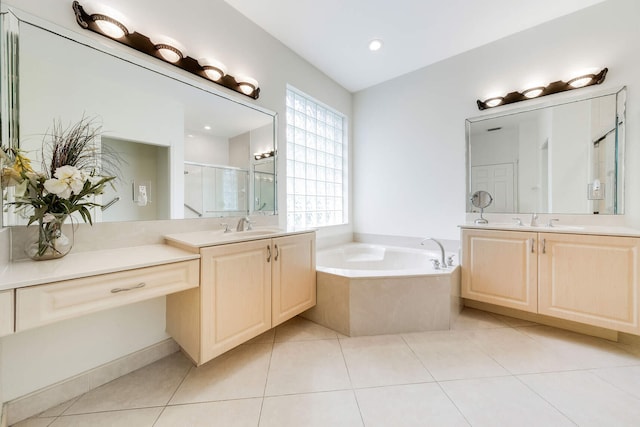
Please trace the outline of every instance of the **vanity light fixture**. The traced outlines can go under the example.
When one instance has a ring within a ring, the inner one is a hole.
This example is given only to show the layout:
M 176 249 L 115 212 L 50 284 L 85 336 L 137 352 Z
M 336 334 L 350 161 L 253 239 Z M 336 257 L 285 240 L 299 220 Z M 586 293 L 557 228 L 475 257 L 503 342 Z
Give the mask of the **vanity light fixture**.
M 105 15 L 101 14 L 92 14 L 91 17 L 101 31 L 111 38 L 118 39 L 123 37 L 129 34 L 127 27 L 117 20 Z
M 217 61 L 206 59 L 202 59 L 198 61 L 202 67 L 206 76 L 211 80 L 216 82 L 226 75 L 226 68 L 224 65 Z
M 526 90 L 522 92 L 522 95 L 529 99 L 537 97 L 541 95 L 545 88 L 543 87 L 535 87 Z
M 260 153 L 254 153 L 254 159 L 257 160 L 261 160 L 261 159 L 273 157 L 275 154 L 275 150 L 271 150 L 271 151 Z
M 553 94 L 589 86 L 601 84 L 605 78 L 609 68 L 603 68 L 599 73 L 583 75 L 566 81 L 558 81 L 550 83 L 547 86 L 533 87 L 520 92 L 516 91 L 510 93 L 502 97 L 494 97 L 484 100 L 486 101 L 477 100 L 477 105 L 480 110 L 522 101 L 534 98 Z
M 155 45 L 155 47 L 160 55 L 166 60 L 171 63 L 176 63 L 184 57 L 181 51 L 177 48 L 169 44 L 164 43 L 160 43 Z
M 248 95 L 255 91 L 258 87 L 258 82 L 254 79 L 250 77 L 242 76 L 237 78 L 237 79 L 240 90 L 245 94 Z
M 486 100 L 485 103 L 488 107 L 494 107 L 503 104 L 504 100 L 504 98 L 502 97 L 494 97 Z
M 250 77 L 236 78 L 226 73 L 226 69 L 222 64 L 212 61 L 201 65 L 196 59 L 184 54 L 184 51 L 170 42 L 160 41 L 156 43 L 152 42 L 150 38 L 138 32 L 130 32 L 127 27 L 115 19 L 103 14 L 88 14 L 78 1 L 73 1 L 72 5 L 76 18 L 77 23 L 83 28 L 118 42 L 138 51 L 157 58 L 190 73 L 257 100 L 260 92 L 258 82 Z

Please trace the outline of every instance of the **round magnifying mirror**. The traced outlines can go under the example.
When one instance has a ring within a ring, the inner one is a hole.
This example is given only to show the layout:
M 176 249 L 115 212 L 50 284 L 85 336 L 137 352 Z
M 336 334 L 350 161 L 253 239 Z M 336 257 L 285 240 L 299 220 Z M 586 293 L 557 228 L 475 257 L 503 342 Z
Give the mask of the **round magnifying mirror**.
M 489 192 L 482 190 L 474 192 L 470 199 L 472 205 L 475 207 L 480 209 L 480 218 L 476 219 L 475 222 L 477 224 L 486 224 L 489 222 L 483 218 L 483 210 L 487 207 L 491 205 L 493 198 Z

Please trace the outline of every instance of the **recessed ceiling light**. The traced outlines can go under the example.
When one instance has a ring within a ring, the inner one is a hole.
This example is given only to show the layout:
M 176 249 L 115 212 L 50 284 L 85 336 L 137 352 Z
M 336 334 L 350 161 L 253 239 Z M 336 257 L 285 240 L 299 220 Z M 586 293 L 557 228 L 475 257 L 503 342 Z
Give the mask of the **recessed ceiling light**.
M 207 125 L 205 125 L 204 128 L 206 130 L 211 130 L 211 126 Z
M 369 42 L 369 50 L 373 52 L 380 50 L 382 48 L 383 44 L 382 40 L 378 39 L 374 39 Z

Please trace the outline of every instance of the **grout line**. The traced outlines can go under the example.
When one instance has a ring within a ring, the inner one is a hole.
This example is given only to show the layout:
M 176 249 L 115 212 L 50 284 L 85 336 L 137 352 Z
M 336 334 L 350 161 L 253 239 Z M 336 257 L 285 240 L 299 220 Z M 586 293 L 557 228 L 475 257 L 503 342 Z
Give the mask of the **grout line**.
M 154 427 L 158 422 L 169 405 L 171 401 L 175 396 L 177 392 L 185 381 L 186 381 L 186 379 L 194 368 L 193 364 L 186 371 L 186 372 L 169 398 L 158 415 L 156 419 L 153 424 Z
M 545 402 L 572 423 L 577 426 L 579 425 L 559 408 L 554 404 L 539 393 L 527 384 L 517 375 L 513 375 L 514 378 L 522 384 L 529 390 Z M 538 374 L 527 374 L 530 375 L 540 375 Z
M 356 390 L 353 384 L 349 368 L 343 348 L 341 339 L 336 335 L 336 339 L 340 349 L 344 365 L 349 379 L 349 383 L 351 387 L 351 391 L 355 400 L 356 404 L 360 417 L 363 426 L 365 425 L 364 416 L 360 406 L 360 403 L 357 397 Z
M 273 353 L 275 346 L 275 340 L 277 332 L 277 326 L 274 332 L 273 340 L 271 343 L 271 348 L 267 370 L 261 401 L 258 419 L 257 427 L 259 426 L 262 419 L 262 415 L 264 404 L 269 377 L 270 370 L 273 357 Z

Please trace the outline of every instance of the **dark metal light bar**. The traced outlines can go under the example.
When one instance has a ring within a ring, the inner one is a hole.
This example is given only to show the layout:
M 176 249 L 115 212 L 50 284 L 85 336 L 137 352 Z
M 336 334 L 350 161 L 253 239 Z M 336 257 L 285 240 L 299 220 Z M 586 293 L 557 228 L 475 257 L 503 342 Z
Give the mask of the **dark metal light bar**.
M 485 101 L 477 100 L 477 107 L 481 110 L 531 99 L 562 92 L 603 83 L 609 68 L 604 68 L 597 74 L 590 74 L 577 77 L 566 82 L 560 81 L 553 82 L 544 87 L 531 88 L 520 92 L 515 91 L 508 94 L 503 97 L 497 97 L 486 99 Z
M 96 33 L 127 46 L 138 51 L 154 57 L 164 62 L 175 66 L 209 81 L 220 85 L 256 100 L 259 96 L 260 88 L 253 84 L 235 78 L 228 74 L 223 74 L 217 81 L 207 77 L 206 70 L 207 68 L 200 65 L 196 59 L 188 56 L 183 56 L 174 46 L 168 46 L 170 49 L 177 51 L 176 54 L 181 57 L 174 62 L 170 62 L 166 58 L 162 56 L 157 45 L 155 44 L 146 36 L 137 32 L 131 32 L 115 19 L 98 14 L 94 15 L 88 15 L 78 1 L 74 1 L 72 6 L 76 16 L 76 20 L 81 27 Z M 123 35 L 119 37 L 114 37 L 106 33 L 100 28 L 96 22 L 98 20 L 106 20 L 122 29 Z M 248 84 L 252 90 L 247 90 Z M 161 45 L 165 50 L 167 46 Z

